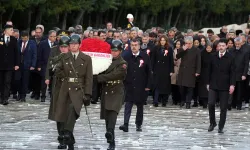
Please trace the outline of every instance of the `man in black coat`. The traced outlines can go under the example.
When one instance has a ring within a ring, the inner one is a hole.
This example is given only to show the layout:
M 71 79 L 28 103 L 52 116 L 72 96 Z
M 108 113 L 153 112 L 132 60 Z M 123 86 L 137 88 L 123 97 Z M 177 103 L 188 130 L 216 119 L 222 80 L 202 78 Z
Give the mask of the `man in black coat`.
M 235 64 L 233 56 L 228 52 L 226 50 L 227 48 L 225 39 L 221 39 L 219 42 L 219 52 L 214 53 L 211 57 L 211 61 L 208 70 L 209 74 L 207 82 L 207 88 L 209 91 L 208 101 L 210 125 L 208 129 L 209 132 L 213 131 L 215 126 L 217 126 L 216 122 L 215 113 L 215 103 L 218 98 L 220 102 L 220 108 L 221 110 L 220 115 L 219 128 L 218 133 L 223 133 L 223 129 L 226 121 L 227 108 L 228 104 L 229 94 L 231 94 L 234 92 L 235 80 L 235 69 L 234 64 Z
M 132 108 L 134 104 L 137 106 L 136 123 L 136 130 L 138 131 L 142 131 L 141 126 L 143 122 L 143 108 L 146 97 L 147 91 L 151 90 L 150 89 L 151 82 L 152 78 L 152 73 L 150 60 L 148 55 L 144 53 L 139 51 L 140 47 L 140 42 L 137 40 L 132 40 L 131 43 L 131 52 L 123 58 L 128 63 L 127 74 L 126 78 L 124 82 L 125 88 L 125 99 L 126 105 L 125 103 L 124 120 L 124 125 L 120 126 L 120 128 L 119 129 L 125 131 L 123 132 L 128 132 L 128 126 Z
M 246 51 L 242 45 L 242 39 L 239 37 L 238 37 L 234 39 L 235 44 L 235 48 L 229 50 L 230 54 L 231 53 L 234 58 L 235 67 L 235 71 L 236 75 L 235 74 L 236 80 L 235 92 L 233 95 L 233 104 L 232 104 L 234 108 L 237 107 L 237 110 L 241 110 L 242 106 L 243 92 L 245 80 L 246 80 L 249 63 L 249 53 L 247 50 Z
M 186 101 L 186 108 L 189 109 L 190 109 L 191 99 L 192 101 L 193 90 L 195 87 L 196 81 L 196 77 L 200 75 L 201 65 L 201 57 L 200 50 L 194 47 L 193 44 L 193 39 L 191 36 L 187 36 L 184 40 L 185 40 L 185 46 L 182 47 L 184 48 L 181 48 L 176 56 L 177 60 L 181 58 L 181 62 L 178 76 L 177 81 L 177 85 L 181 86 L 180 87 L 181 97 L 181 107 L 183 106 Z
M 0 35 L 0 89 L 1 97 L 0 103 L 4 105 L 8 105 L 8 100 L 10 89 L 12 76 L 13 70 L 17 70 L 19 69 L 20 57 L 18 51 L 16 38 L 12 36 L 13 30 L 13 26 L 11 25 L 5 25 L 4 29 L 4 33 L 1 37 Z
M 38 70 L 40 73 L 40 78 L 41 76 L 40 82 L 40 86 L 35 91 L 35 92 L 39 97 L 40 95 L 40 90 L 41 92 L 41 102 L 45 102 L 47 86 L 45 83 L 45 77 L 46 71 L 48 60 L 52 46 L 56 46 L 56 31 L 52 30 L 50 30 L 48 36 L 49 34 L 48 40 L 46 40 L 42 41 L 39 45 L 38 51 L 39 55 L 38 62 Z

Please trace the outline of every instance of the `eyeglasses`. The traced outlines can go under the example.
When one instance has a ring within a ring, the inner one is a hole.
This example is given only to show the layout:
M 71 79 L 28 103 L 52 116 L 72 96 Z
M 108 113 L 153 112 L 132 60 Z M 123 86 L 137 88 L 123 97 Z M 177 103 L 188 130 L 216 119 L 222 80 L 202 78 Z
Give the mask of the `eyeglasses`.
M 55 38 L 57 36 L 48 36 L 51 37 Z

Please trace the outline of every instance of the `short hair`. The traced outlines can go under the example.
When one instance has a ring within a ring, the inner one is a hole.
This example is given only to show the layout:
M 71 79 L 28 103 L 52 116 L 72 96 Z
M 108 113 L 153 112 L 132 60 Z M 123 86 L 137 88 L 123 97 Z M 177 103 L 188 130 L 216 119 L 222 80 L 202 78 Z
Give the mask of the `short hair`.
M 25 30 L 21 32 L 21 37 L 25 37 L 25 36 L 29 37 L 29 32 Z
M 44 31 L 44 26 L 40 24 L 35 27 L 38 28 L 39 28 L 39 26 L 42 31 L 43 33 Z
M 129 31 L 131 32 L 136 31 L 138 34 L 138 30 L 135 29 L 137 28 L 133 28 Z
M 36 27 L 36 29 L 40 29 L 43 33 L 43 28 L 41 27 Z
M 121 32 L 117 31 L 114 31 L 113 34 L 117 33 L 121 35 Z
M 229 33 L 235 33 L 235 30 L 233 29 L 231 29 L 230 28 Z
M 242 39 L 240 37 L 236 37 L 234 40 L 234 42 L 242 42 Z
M 106 34 L 106 32 L 101 30 L 102 31 L 98 31 L 98 36 L 102 35 L 101 34 L 101 33 Z
M 141 42 L 137 39 L 133 39 L 131 42 L 136 43 L 134 42 L 138 42 L 139 46 Z
M 19 33 L 19 30 L 17 29 L 13 29 L 13 32 L 15 32 Z
M 82 29 L 82 26 L 81 25 L 77 25 L 76 24 L 75 29 Z
M 149 37 L 149 34 L 148 33 L 144 33 L 143 32 L 142 37 Z
M 70 27 L 69 26 L 68 31 L 72 33 L 73 31 L 74 33 L 75 28 L 74 27 Z
M 163 34 L 165 33 L 164 29 L 160 29 L 159 28 L 158 33 Z
M 240 33 L 239 36 L 244 36 L 246 39 L 248 36 L 246 34 L 242 33 Z
M 193 42 L 193 37 L 191 36 L 186 36 L 184 39 L 185 42 L 189 41 Z
M 189 29 L 188 28 L 187 33 L 193 33 L 193 30 L 191 29 Z
M 208 29 L 207 32 L 208 33 L 212 33 L 213 34 L 214 33 L 212 29 Z
M 111 22 L 107 22 L 106 25 L 110 23 L 112 26 L 112 23 Z
M 54 33 L 56 34 L 56 31 L 54 30 L 50 30 L 48 33 L 48 35 L 52 35 L 50 34 Z
M 149 32 L 149 37 L 157 38 L 157 34 L 153 32 L 151 32 L 150 34 Z
M 219 41 L 219 43 L 223 43 L 227 44 L 227 39 L 225 38 L 221 38 Z

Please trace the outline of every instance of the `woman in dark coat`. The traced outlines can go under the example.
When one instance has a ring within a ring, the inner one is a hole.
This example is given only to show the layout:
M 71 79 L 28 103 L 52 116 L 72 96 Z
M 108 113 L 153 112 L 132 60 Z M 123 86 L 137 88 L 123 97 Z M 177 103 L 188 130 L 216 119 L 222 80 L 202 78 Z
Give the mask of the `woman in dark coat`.
M 200 79 L 198 85 L 198 91 L 199 99 L 202 104 L 204 109 L 208 108 L 207 107 L 208 99 L 208 91 L 206 87 L 209 72 L 208 71 L 208 67 L 210 62 L 211 54 L 215 51 L 213 50 L 212 49 L 212 43 L 208 42 L 206 48 L 206 49 L 201 52 L 201 70 Z
M 162 106 L 165 107 L 168 100 L 168 97 L 171 92 L 171 76 L 174 72 L 174 68 L 173 51 L 171 47 L 169 46 L 168 39 L 166 36 L 161 36 L 159 39 L 158 45 L 155 48 L 152 54 L 152 65 L 154 76 L 154 80 L 155 88 L 154 86 L 155 91 L 154 102 L 154 106 L 157 107 L 158 105 L 158 101 L 160 98 L 162 102 Z

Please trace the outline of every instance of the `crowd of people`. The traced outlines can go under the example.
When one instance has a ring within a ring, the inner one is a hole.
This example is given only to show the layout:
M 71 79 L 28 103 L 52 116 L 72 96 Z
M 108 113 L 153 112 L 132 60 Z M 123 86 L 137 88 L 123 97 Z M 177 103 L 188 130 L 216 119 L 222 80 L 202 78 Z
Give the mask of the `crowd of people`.
M 59 85 L 53 86 L 49 69 L 54 69 L 51 66 L 51 58 L 67 50 L 62 47 L 67 46 L 69 41 L 80 44 L 83 39 L 94 38 L 107 42 L 114 50 L 121 49 L 123 67 L 127 72 L 126 77 L 124 81 L 115 81 L 112 83 L 117 83 L 124 82 L 125 88 L 125 103 L 124 123 L 119 129 L 128 132 L 128 126 L 133 104 L 137 104 L 136 131 L 142 131 L 141 127 L 143 120 L 143 105 L 147 105 L 147 99 L 149 95 L 153 95 L 153 106 L 158 107 L 160 102 L 162 107 L 166 107 L 170 94 L 172 97 L 172 105 L 178 105 L 187 109 L 201 105 L 204 109 L 209 108 L 210 124 L 208 131 L 212 131 L 216 125 L 214 112 L 216 103 L 221 109 L 221 119 L 219 125 L 219 133 L 223 133 L 223 129 L 226 119 L 226 111 L 234 108 L 238 110 L 249 107 L 250 94 L 247 92 L 250 88 L 250 65 L 249 61 L 250 43 L 250 29 L 238 30 L 229 29 L 225 26 L 221 27 L 221 32 L 217 35 L 210 29 L 205 33 L 201 31 L 195 32 L 189 28 L 186 32 L 179 32 L 177 28 L 173 27 L 166 31 L 162 28 L 156 26 L 144 31 L 135 26 L 133 22 L 133 15 L 129 14 L 127 17 L 129 22 L 125 29 L 118 27 L 117 29 L 113 28 L 112 23 L 108 22 L 105 29 L 96 29 L 89 27 L 84 31 L 81 25 L 71 27 L 67 30 L 62 30 L 56 27 L 49 31 L 46 36 L 44 25 L 37 25 L 34 31 L 22 31 L 19 36 L 19 29 L 14 29 L 12 21 L 8 21 L 4 27 L 4 30 L 0 37 L 0 74 L 1 104 L 5 105 L 9 104 L 8 99 L 11 96 L 18 101 L 26 102 L 26 93 L 31 93 L 31 98 L 45 103 L 47 89 L 50 93 Z M 101 95 L 103 86 L 101 86 L 100 80 L 106 80 L 104 76 L 97 76 L 90 77 L 93 82 L 92 90 L 88 90 L 86 97 L 91 100 L 91 104 L 97 104 Z M 114 116 L 112 127 L 113 129 L 117 116 L 107 111 L 109 113 Z M 76 56 L 87 59 L 78 52 Z M 114 131 L 111 129 L 110 134 L 114 136 Z M 138 61 L 140 67 L 135 67 L 136 63 Z M 63 92 L 58 96 L 62 98 Z M 80 39 L 73 36 L 78 35 Z M 190 105 L 193 99 L 193 106 Z M 57 51 L 59 44 L 60 50 Z M 141 90 L 145 90 L 145 94 Z M 119 113 L 119 109 L 115 112 Z

